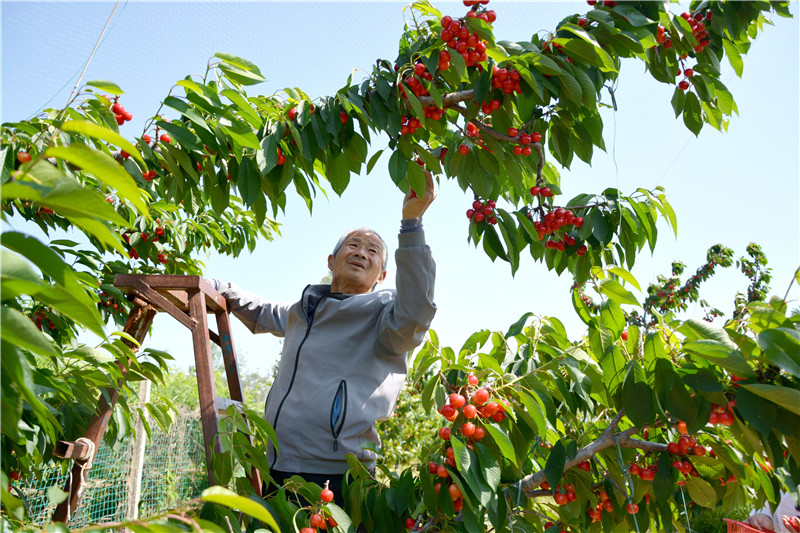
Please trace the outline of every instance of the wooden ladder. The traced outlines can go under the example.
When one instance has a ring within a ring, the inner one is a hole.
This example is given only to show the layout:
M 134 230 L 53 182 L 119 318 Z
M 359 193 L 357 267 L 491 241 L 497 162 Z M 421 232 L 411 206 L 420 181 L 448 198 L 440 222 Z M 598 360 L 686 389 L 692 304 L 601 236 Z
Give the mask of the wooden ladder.
M 195 359 L 205 454 L 210 485 L 215 484 L 210 462 L 213 454 L 222 450 L 218 439 L 219 413 L 232 403 L 243 403 L 243 396 L 231 331 L 226 300 L 200 276 L 117 274 L 113 284 L 124 292 L 133 305 L 124 330 L 141 344 L 158 310 L 166 312 L 191 331 Z M 67 523 L 79 502 L 90 466 L 102 439 L 119 394 L 117 389 L 107 389 L 100 398 L 97 410 L 90 422 L 85 438 L 78 441 L 60 441 L 54 455 L 65 458 L 73 459 L 75 463 L 65 486 L 68 498 L 56 507 L 53 517 L 54 521 Z M 211 341 L 220 346 L 231 399 L 218 398 L 216 391 L 211 354 Z M 260 473 L 254 468 L 247 476 L 256 493 L 261 496 Z M 209 330 L 208 312 L 215 314 L 218 333 Z M 134 343 L 125 342 L 133 351 L 139 349 Z M 123 376 L 128 370 L 120 365 Z

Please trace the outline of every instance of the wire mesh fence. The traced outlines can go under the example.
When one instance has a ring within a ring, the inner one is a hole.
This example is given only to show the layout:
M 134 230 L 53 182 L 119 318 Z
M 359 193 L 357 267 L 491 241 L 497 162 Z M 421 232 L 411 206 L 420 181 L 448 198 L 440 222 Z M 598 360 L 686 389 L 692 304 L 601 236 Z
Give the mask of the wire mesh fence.
M 145 442 L 145 457 L 141 481 L 141 495 L 138 505 L 140 517 L 147 517 L 198 496 L 208 485 L 201 423 L 198 411 L 179 412 L 168 433 L 161 431 L 156 424 L 151 424 L 151 438 Z M 83 495 L 68 524 L 71 528 L 126 519 L 128 512 L 129 484 L 133 459 L 134 439 L 128 439 L 113 449 L 103 444 L 99 448 L 88 475 Z M 63 489 L 68 479 L 68 473 L 63 473 L 57 464 L 43 472 L 40 479 L 21 479 L 13 485 L 13 492 L 21 496 L 26 506 L 31 524 L 42 525 L 49 522 L 55 508 L 48 495 L 52 487 Z

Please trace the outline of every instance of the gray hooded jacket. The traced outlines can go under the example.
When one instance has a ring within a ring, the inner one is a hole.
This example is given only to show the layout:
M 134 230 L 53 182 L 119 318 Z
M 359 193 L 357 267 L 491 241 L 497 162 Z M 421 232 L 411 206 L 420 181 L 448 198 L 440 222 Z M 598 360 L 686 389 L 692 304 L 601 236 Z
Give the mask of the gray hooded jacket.
M 268 451 L 270 466 L 280 471 L 328 474 L 341 474 L 347 470 L 346 455 L 353 453 L 370 469 L 374 464 L 376 454 L 360 447 L 365 442 L 380 443 L 375 424 L 391 414 L 407 372 L 407 353 L 421 343 L 435 314 L 434 293 L 435 264 L 422 231 L 399 234 L 399 247 L 395 253 L 397 269 L 395 290 L 383 290 L 357 295 L 330 293 L 330 285 L 308 285 L 299 301 L 293 304 L 278 304 L 259 297 L 232 284 L 221 283 L 218 290 L 227 298 L 232 313 L 254 333 L 271 333 L 285 338 L 279 369 L 265 405 L 265 418 L 276 429 L 279 453 L 270 445 Z

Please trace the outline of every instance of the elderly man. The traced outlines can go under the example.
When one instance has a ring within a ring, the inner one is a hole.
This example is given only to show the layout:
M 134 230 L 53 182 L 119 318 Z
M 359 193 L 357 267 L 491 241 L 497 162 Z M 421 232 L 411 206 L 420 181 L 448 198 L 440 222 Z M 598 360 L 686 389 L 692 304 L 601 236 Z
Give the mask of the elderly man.
M 347 467 L 346 456 L 353 453 L 371 470 L 377 455 L 360 445 L 369 442 L 380 443 L 375 424 L 391 414 L 407 372 L 407 353 L 422 342 L 436 310 L 433 300 L 435 265 L 422 230 L 421 217 L 435 197 L 431 176 L 427 175 L 426 191 L 422 199 L 411 193 L 404 198 L 398 248 L 395 253 L 396 269 L 396 290 L 374 290 L 386 277 L 387 247 L 380 235 L 368 229 L 356 229 L 345 234 L 328 257 L 328 267 L 332 274 L 331 285 L 309 285 L 304 290 L 299 301 L 293 304 L 278 304 L 242 290 L 232 283 L 211 282 L 228 299 L 232 313 L 254 333 L 271 333 L 285 338 L 279 369 L 265 405 L 265 418 L 277 430 L 278 452 L 270 445 L 268 455 L 273 477 L 278 484 L 295 474 L 322 485 L 329 479 L 337 501 L 341 504 L 341 484 Z

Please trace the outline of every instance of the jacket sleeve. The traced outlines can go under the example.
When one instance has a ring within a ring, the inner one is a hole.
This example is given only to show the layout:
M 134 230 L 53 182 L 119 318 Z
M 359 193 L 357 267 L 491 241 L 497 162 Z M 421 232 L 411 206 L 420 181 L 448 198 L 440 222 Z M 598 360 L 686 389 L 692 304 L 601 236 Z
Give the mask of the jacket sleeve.
M 246 290 L 241 289 L 234 283 L 220 282 L 217 290 L 226 298 L 231 312 L 253 333 L 271 333 L 280 337 L 285 336 L 291 304 L 275 303 Z
M 381 347 L 392 354 L 403 354 L 413 349 L 422 342 L 435 314 L 436 306 L 433 301 L 434 294 L 435 264 L 429 247 L 425 243 L 424 232 L 419 231 L 399 234 L 399 247 L 395 253 L 397 297 L 387 304 L 381 313 L 378 323 L 378 341 Z

